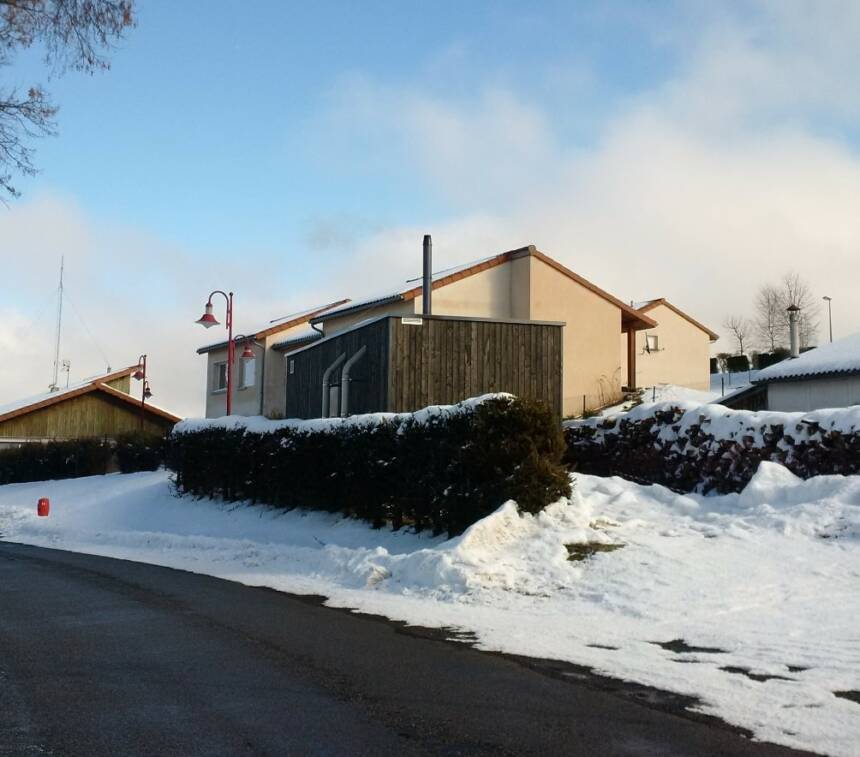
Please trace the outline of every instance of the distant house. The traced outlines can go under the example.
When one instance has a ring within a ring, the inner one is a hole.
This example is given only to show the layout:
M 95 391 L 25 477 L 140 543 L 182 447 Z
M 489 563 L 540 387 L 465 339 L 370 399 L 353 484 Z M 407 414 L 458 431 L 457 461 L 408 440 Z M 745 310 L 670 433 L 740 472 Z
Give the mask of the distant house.
M 626 339 L 622 340 L 622 365 L 626 375 L 631 363 L 629 350 L 634 349 L 633 361 L 635 376 L 628 377 L 628 383 L 638 387 L 648 387 L 663 384 L 671 384 L 707 391 L 710 387 L 710 345 L 719 338 L 716 333 L 664 298 L 633 303 L 637 310 L 648 315 L 658 323 L 653 327 L 636 332 L 632 341 Z
M 343 299 L 276 319 L 263 328 L 244 334 L 246 339 L 237 340 L 241 351 L 247 342 L 256 357 L 252 360 L 241 361 L 236 357 L 233 406 L 234 414 L 247 416 L 260 415 L 275 418 L 285 417 L 285 391 L 284 352 L 301 347 L 321 337 L 321 333 L 308 325 L 311 318 L 349 301 Z M 227 340 L 198 348 L 197 353 L 207 355 L 205 417 L 220 417 L 226 413 L 227 370 Z
M 172 427 L 181 418 L 147 402 L 142 408 L 140 399 L 130 395 L 130 376 L 138 367 L 134 366 L 92 378 L 64 389 L 0 406 L 0 447 L 28 442 L 82 438 L 114 438 L 126 432 L 162 433 Z
M 807 351 L 796 357 L 791 357 L 761 370 L 753 381 L 753 387 L 735 401 L 748 405 L 752 397 L 759 395 L 758 405 L 776 411 L 807 411 L 824 408 L 843 407 L 860 404 L 860 332 L 852 335 Z

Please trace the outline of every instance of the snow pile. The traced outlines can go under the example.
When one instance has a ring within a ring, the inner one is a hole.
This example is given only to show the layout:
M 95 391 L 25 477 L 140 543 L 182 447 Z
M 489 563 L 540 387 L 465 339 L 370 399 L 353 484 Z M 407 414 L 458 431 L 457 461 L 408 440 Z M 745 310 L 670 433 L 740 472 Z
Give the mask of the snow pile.
M 807 351 L 795 358 L 786 359 L 760 371 L 754 381 L 759 383 L 796 377 L 826 374 L 856 372 L 860 371 L 860 332 Z
M 243 430 L 247 433 L 267 434 L 284 429 L 309 432 L 323 432 L 347 426 L 359 427 L 375 425 L 388 422 L 402 424 L 408 421 L 424 424 L 435 418 L 471 412 L 477 406 L 492 399 L 513 398 L 513 395 L 502 393 L 491 393 L 461 401 L 454 405 L 437 405 L 425 407 L 413 413 L 397 413 L 381 412 L 350 416 L 346 418 L 326 418 L 303 420 L 297 419 L 271 420 L 261 416 L 226 416 L 210 419 L 195 418 L 182 420 L 173 429 L 174 435 L 214 429 Z
M 329 603 L 429 626 L 457 628 L 475 633 L 480 647 L 589 665 L 602 673 L 700 698 L 700 710 L 754 731 L 757 738 L 836 755 L 854 754 L 860 734 L 860 705 L 845 696 L 860 689 L 860 636 L 856 633 L 860 579 L 860 476 L 825 476 L 802 481 L 778 465 L 763 463 L 743 493 L 720 496 L 679 495 L 659 486 L 642 486 L 619 479 L 577 475 L 574 495 L 535 515 L 520 515 L 509 502 L 453 540 L 369 528 L 360 522 L 322 513 L 233 506 L 174 497 L 165 472 L 119 475 L 0 487 L 0 534 L 8 540 L 144 561 L 292 592 L 327 595 Z M 52 516 L 38 519 L 34 508 L 40 495 L 52 498 Z
M 660 384 L 655 386 L 643 388 L 640 392 L 639 399 L 630 400 L 605 408 L 599 413 L 599 417 L 607 417 L 628 411 L 643 401 L 652 403 L 657 402 L 676 402 L 681 401 L 702 404 L 719 401 L 720 397 L 720 390 L 705 391 L 672 384 Z

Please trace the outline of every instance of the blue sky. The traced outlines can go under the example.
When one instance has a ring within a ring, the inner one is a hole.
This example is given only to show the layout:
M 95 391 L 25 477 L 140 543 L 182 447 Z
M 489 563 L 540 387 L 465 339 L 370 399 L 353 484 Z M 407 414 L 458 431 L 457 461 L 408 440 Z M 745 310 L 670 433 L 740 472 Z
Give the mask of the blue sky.
M 729 313 L 749 313 L 755 288 L 793 269 L 807 277 L 816 294 L 833 296 L 835 334 L 860 330 L 860 305 L 853 291 L 860 237 L 860 157 L 858 153 L 860 5 L 852 1 L 750 0 L 744 2 L 314 3 L 140 0 L 137 25 L 113 54 L 110 72 L 49 78 L 34 50 L 0 72 L 3 83 L 43 83 L 60 106 L 58 137 L 37 141 L 38 176 L 17 182 L 24 196 L 0 212 L 0 260 L 13 263 L 0 287 L 0 346 L 25 355 L 28 371 L 0 367 L 0 403 L 42 385 L 50 363 L 50 298 L 60 254 L 66 254 L 69 288 L 83 318 L 70 318 L 64 348 L 80 376 L 101 369 L 103 351 L 116 366 L 150 351 L 168 404 L 191 414 L 202 409 L 202 366 L 193 348 L 206 339 L 192 324 L 210 288 L 234 288 L 243 327 L 327 300 L 364 295 L 416 275 L 423 232 L 432 232 L 439 265 L 454 265 L 531 242 L 625 300 L 666 296 L 716 330 Z

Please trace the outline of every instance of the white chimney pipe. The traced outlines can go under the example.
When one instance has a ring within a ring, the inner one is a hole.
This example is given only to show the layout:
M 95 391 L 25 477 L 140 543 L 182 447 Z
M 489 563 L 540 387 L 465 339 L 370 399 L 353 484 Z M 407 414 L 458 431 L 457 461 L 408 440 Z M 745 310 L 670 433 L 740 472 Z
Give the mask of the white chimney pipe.
M 789 320 L 790 350 L 790 356 L 794 358 L 798 357 L 800 353 L 800 348 L 798 315 L 800 308 L 792 303 L 787 309 Z

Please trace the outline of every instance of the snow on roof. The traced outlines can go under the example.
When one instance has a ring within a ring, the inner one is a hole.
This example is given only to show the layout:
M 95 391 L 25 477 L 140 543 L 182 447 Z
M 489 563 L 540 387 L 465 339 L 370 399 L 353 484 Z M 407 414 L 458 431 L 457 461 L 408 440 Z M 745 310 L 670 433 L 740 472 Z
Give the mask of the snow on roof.
M 638 310 L 647 306 L 657 301 L 658 297 L 654 299 L 650 299 L 630 303 L 633 308 Z
M 0 416 L 10 413 L 47 400 L 57 398 L 72 393 L 93 383 L 95 379 L 90 379 L 68 385 L 70 387 L 52 392 L 46 392 L 21 399 L 0 406 Z
M 831 343 L 823 345 L 801 354 L 799 357 L 786 359 L 760 371 L 754 382 L 758 383 L 824 375 L 860 372 L 860 332 L 854 334 Z
M 422 276 L 407 279 L 402 286 L 398 289 L 393 286 L 383 291 L 378 291 L 373 295 L 365 297 L 359 300 L 353 300 L 341 306 L 330 309 L 312 320 L 322 320 L 355 310 L 359 310 L 377 304 L 387 304 L 401 300 L 407 292 L 421 286 Z M 479 265 L 495 259 L 499 255 L 491 255 L 449 268 L 434 271 L 432 275 L 432 281 L 436 282 L 446 277 L 451 276 Z

